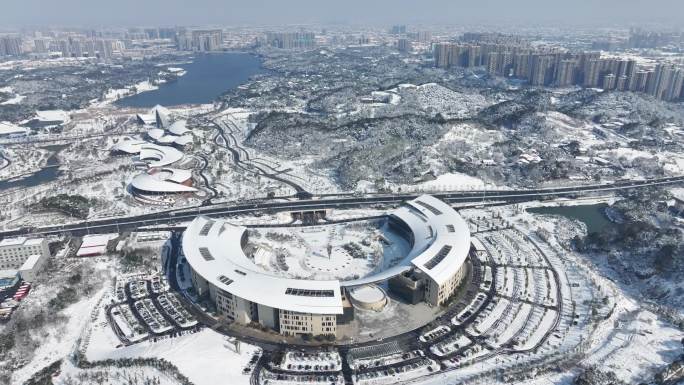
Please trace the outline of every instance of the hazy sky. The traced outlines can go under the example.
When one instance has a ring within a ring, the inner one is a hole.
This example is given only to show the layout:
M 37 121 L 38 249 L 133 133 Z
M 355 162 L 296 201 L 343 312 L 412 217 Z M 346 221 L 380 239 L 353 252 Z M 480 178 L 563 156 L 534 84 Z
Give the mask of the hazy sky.
M 5 0 L 0 8 L 0 26 L 49 25 L 76 26 L 155 25 L 232 24 L 302 24 L 317 23 L 381 24 L 404 23 L 434 23 L 447 24 L 508 21 L 518 23 L 536 23 L 545 24 L 558 22 L 570 24 L 661 22 L 680 25 L 684 23 L 684 0 L 438 0 L 197 0 Z

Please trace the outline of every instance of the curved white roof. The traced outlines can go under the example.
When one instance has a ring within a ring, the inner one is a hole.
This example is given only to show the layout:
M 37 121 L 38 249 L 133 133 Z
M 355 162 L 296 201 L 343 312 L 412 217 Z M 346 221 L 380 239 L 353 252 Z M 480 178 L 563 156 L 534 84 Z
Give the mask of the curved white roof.
M 185 230 L 183 238 L 183 253 L 194 271 L 212 284 L 220 289 L 247 300 L 274 308 L 298 312 L 318 314 L 343 314 L 343 309 L 339 281 L 305 280 L 287 278 L 270 275 L 260 270 L 244 253 L 241 246 L 241 241 L 246 228 L 233 225 L 221 220 L 199 216 Z
M 383 281 L 411 269 L 411 265 L 419 269 L 440 285 L 456 274 L 465 261 L 470 249 L 470 233 L 468 225 L 456 211 L 446 203 L 434 197 L 427 195 L 423 195 L 395 210 L 390 214 L 395 220 L 399 220 L 407 225 L 413 234 L 414 240 L 411 251 L 401 263 L 394 267 L 369 276 L 354 280 L 342 282 L 342 286 L 349 287 L 358 286 Z
M 147 135 L 151 138 L 155 140 L 159 140 L 161 138 L 165 135 L 165 131 L 163 129 L 159 128 L 151 128 L 147 133 Z
M 185 120 L 178 120 L 174 122 L 168 127 L 168 131 L 173 134 L 176 135 L 180 136 L 185 134 L 191 132 L 187 127 L 187 121 Z
M 177 183 L 182 183 L 192 178 L 192 172 L 191 170 L 171 168 L 162 168 L 155 172 L 150 174 L 162 179 L 170 181 Z
M 427 195 L 423 195 L 414 200 L 410 201 L 404 206 L 395 211 L 393 215 L 404 221 L 415 223 L 411 218 L 421 216 L 427 219 L 428 230 L 426 236 L 431 240 L 426 247 L 423 241 L 416 239 L 410 255 L 416 255 L 410 262 L 440 285 L 452 277 L 461 268 L 467 257 L 470 249 L 470 232 L 467 222 L 448 204 L 434 197 Z M 411 227 L 415 235 L 415 227 Z
M 414 240 L 411 251 L 400 265 L 361 279 L 342 282 L 338 281 L 304 280 L 273 276 L 261 270 L 243 252 L 241 242 L 246 228 L 232 225 L 224 221 L 202 216 L 195 219 L 186 229 L 183 239 L 183 251 L 194 271 L 217 287 L 247 300 L 280 309 L 317 314 L 340 314 L 342 310 L 340 287 L 354 287 L 385 280 L 416 267 L 440 285 L 455 275 L 464 264 L 470 249 L 470 232 L 467 224 L 459 214 L 445 202 L 424 194 L 390 213 L 394 219 L 403 222 L 413 234 Z
M 122 152 L 130 154 L 136 154 L 140 153 L 142 146 L 149 143 L 140 140 L 136 140 L 130 139 L 132 140 L 121 140 L 115 144 L 110 148 L 110 151 L 115 151 Z
M 146 144 L 141 147 L 140 154 L 140 160 L 148 162 L 149 167 L 163 167 L 179 161 L 183 158 L 183 153 L 175 148 L 167 146 L 162 146 L 150 144 Z
M 197 192 L 197 189 L 180 184 L 188 180 L 192 177 L 191 172 L 188 170 L 164 168 L 154 173 L 145 173 L 135 176 L 131 182 L 131 186 L 139 190 L 151 192 L 164 193 Z
M 157 139 L 157 142 L 161 144 L 170 144 L 175 143 L 175 141 L 180 137 L 173 135 L 165 135 Z

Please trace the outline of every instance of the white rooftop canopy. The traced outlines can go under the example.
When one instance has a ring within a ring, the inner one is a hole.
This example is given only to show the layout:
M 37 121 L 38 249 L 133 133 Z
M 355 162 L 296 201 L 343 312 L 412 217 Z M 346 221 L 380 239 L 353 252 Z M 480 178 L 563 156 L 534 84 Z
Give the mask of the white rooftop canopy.
M 343 314 L 343 309 L 339 281 L 306 280 L 287 278 L 270 275 L 260 270 L 243 252 L 241 240 L 247 228 L 232 225 L 224 221 L 199 216 L 187 228 L 183 237 L 183 252 L 188 262 L 196 273 L 218 288 L 244 299 L 274 308 L 297 312 L 319 314 Z

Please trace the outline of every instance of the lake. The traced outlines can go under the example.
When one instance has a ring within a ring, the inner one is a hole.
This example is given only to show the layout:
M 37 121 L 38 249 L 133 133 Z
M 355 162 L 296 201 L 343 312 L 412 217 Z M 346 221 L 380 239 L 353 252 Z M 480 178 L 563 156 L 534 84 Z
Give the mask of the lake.
M 158 89 L 145 92 L 118 100 L 114 104 L 124 107 L 151 108 L 158 104 L 164 106 L 173 106 L 187 104 L 206 104 L 212 102 L 223 93 L 247 82 L 251 76 L 267 72 L 262 67 L 260 57 L 245 53 L 222 53 L 218 54 L 197 54 L 191 63 L 169 65 L 169 67 L 183 68 L 187 73 L 172 82 L 160 85 Z
M 615 224 L 608 219 L 605 214 L 605 209 L 609 206 L 606 204 L 594 204 L 592 205 L 564 206 L 536 207 L 527 209 L 528 212 L 536 214 L 549 215 L 558 215 L 578 220 L 586 224 L 588 233 L 599 232 L 607 228 L 615 227 Z
M 21 187 L 25 188 L 29 187 L 33 187 L 56 180 L 61 173 L 57 156 L 58 153 L 67 146 L 65 145 L 54 145 L 42 147 L 52 153 L 47 160 L 46 166 L 37 171 L 19 178 L 13 178 L 6 180 L 0 180 L 0 191 L 17 187 Z

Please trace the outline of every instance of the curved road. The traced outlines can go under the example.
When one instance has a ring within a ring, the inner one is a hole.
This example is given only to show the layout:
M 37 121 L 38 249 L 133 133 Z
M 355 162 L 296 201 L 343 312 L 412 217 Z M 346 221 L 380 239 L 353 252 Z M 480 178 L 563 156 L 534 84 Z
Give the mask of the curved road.
M 3 170 L 5 168 L 10 166 L 11 164 L 11 160 L 4 155 L 4 152 L 0 151 L 0 159 L 2 159 L 4 164 L 0 168 L 0 170 Z
M 223 125 L 219 122 L 207 118 L 204 122 L 214 125 L 219 134 L 214 139 L 215 144 L 224 148 L 231 152 L 234 163 L 242 170 L 255 172 L 252 170 L 248 170 L 246 165 L 256 170 L 258 175 L 280 182 L 293 188 L 296 192 L 296 196 L 302 199 L 311 197 L 311 194 L 306 191 L 303 187 L 290 180 L 278 176 L 282 171 L 274 173 L 270 173 L 250 159 L 249 153 L 242 147 L 239 144 L 232 132 L 227 132 Z M 219 143 L 218 137 L 222 139 L 223 143 Z
M 207 205 L 211 204 L 211 199 L 212 199 L 218 196 L 218 192 L 215 187 L 212 186 L 209 182 L 209 180 L 205 173 L 208 166 L 208 160 L 205 154 L 199 154 L 198 157 L 202 160 L 203 164 L 198 171 L 199 174 L 202 178 L 207 189 L 211 191 L 212 197 L 205 199 L 202 203 L 203 205 Z

